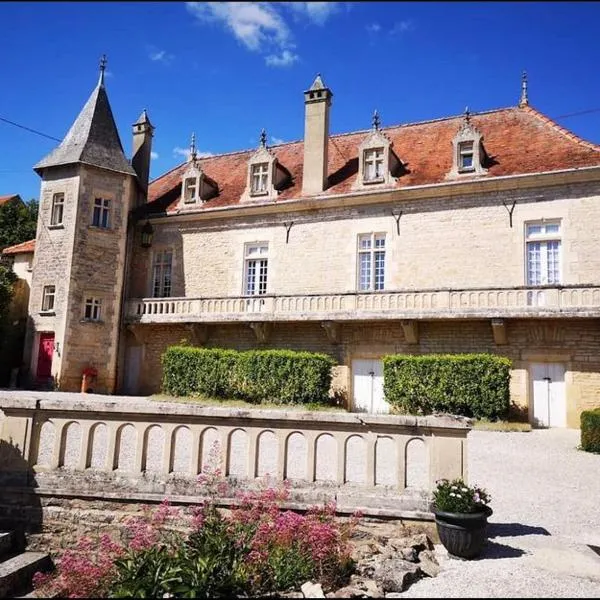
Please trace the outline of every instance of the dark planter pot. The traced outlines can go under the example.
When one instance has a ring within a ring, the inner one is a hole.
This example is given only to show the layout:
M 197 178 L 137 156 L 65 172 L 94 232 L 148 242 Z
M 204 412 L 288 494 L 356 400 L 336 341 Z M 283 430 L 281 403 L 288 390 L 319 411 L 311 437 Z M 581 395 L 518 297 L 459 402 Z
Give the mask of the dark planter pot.
M 434 510 L 435 520 L 438 534 L 441 542 L 451 556 L 466 559 L 474 558 L 479 555 L 486 541 L 487 519 L 493 513 L 492 509 L 486 506 L 484 511 L 473 513 L 453 513 Z

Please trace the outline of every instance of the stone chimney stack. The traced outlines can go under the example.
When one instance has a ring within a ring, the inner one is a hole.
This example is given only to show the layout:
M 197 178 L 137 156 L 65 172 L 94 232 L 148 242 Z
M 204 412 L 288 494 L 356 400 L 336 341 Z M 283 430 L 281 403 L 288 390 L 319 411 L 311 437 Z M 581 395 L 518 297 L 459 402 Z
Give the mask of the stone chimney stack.
M 329 120 L 332 92 L 324 84 L 319 73 L 310 88 L 304 92 L 305 102 L 305 125 L 304 148 L 303 183 L 302 193 L 308 195 L 314 195 L 323 192 L 327 186 Z
M 143 188 L 147 191 L 149 178 L 151 155 L 152 140 L 154 128 L 149 120 L 146 110 L 144 109 L 138 120 L 133 125 L 133 145 L 132 166 L 136 173 L 139 181 Z

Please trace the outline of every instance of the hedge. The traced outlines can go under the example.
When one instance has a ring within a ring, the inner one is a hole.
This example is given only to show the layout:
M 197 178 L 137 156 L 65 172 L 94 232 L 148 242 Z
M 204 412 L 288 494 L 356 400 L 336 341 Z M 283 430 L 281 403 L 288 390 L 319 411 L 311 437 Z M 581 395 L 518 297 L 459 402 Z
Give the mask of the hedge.
M 401 412 L 411 414 L 430 414 L 436 412 L 441 412 L 493 420 L 507 417 L 510 403 L 509 385 L 511 361 L 505 358 L 487 354 L 461 354 L 457 355 L 428 355 L 424 356 L 402 355 L 392 355 L 384 357 L 384 392 L 386 400 Z
M 580 415 L 581 439 L 581 448 L 584 450 L 589 452 L 600 453 L 600 408 L 584 411 Z
M 203 395 L 220 398 L 234 398 L 259 403 L 264 401 L 291 404 L 317 402 L 327 402 L 331 380 L 331 367 L 336 364 L 333 358 L 324 354 L 283 350 L 256 350 L 241 352 L 233 350 L 197 348 L 185 346 L 171 346 L 162 354 L 163 374 L 163 392 L 176 396 Z

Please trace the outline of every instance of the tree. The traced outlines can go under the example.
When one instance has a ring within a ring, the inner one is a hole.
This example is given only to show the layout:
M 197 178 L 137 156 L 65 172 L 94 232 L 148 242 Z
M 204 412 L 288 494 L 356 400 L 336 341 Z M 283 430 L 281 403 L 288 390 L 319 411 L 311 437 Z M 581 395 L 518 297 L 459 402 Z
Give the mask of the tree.
M 4 248 L 36 238 L 36 231 L 39 205 L 37 200 L 31 199 L 28 203 L 14 202 L 8 202 L 0 206 L 0 251 Z
M 3 326 L 5 323 L 7 317 L 10 304 L 13 294 L 13 286 L 16 276 L 10 268 L 0 264 L 0 332 L 2 332 Z

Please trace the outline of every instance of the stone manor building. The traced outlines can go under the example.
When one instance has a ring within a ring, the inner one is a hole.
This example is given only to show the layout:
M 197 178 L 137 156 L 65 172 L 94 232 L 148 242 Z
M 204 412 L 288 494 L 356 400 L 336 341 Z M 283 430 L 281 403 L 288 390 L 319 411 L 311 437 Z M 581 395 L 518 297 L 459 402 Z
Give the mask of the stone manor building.
M 383 128 L 376 112 L 368 129 L 334 136 L 328 131 L 333 94 L 319 75 L 303 96 L 305 108 L 304 140 L 269 147 L 264 131 L 256 148 L 199 158 L 192 139 L 189 160 L 149 183 L 150 157 L 154 128 L 145 110 L 134 124 L 131 160 L 124 152 L 108 100 L 102 66 L 99 82 L 60 145 L 34 167 L 41 178 L 40 206 L 31 287 L 25 361 L 35 382 L 53 382 L 60 390 L 79 391 L 84 369 L 97 369 L 94 392 L 144 394 L 160 391 L 162 351 L 184 339 L 197 346 L 232 348 L 284 348 L 324 352 L 337 358 L 333 387 L 355 411 L 385 412 L 381 357 L 391 353 L 415 354 L 489 352 L 512 359 L 511 397 L 537 425 L 578 427 L 580 411 L 600 404 L 600 147 L 570 133 L 529 104 L 525 77 L 517 106 Z

